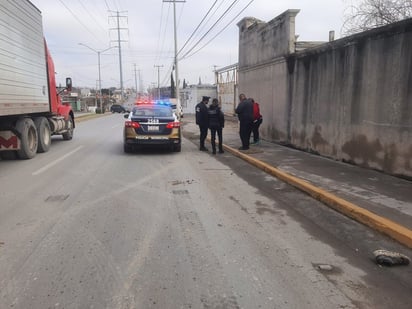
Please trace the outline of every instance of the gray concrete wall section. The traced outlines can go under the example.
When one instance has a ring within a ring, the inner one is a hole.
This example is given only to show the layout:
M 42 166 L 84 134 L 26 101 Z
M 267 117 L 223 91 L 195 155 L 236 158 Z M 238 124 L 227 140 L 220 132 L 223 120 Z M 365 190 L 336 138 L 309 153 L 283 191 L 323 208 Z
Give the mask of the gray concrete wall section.
M 262 127 L 262 136 L 267 140 L 291 144 L 298 148 L 332 158 L 383 171 L 389 174 L 412 177 L 412 19 L 387 26 L 297 52 L 291 52 L 291 43 L 295 44 L 294 24 L 297 10 L 289 10 L 268 23 L 249 18 L 238 23 L 240 36 L 239 47 L 239 92 L 244 92 L 260 103 L 264 120 Z
M 279 141 L 287 141 L 289 120 L 289 106 L 287 105 L 289 88 L 288 89 L 287 67 L 285 56 L 294 51 L 295 39 L 295 18 L 300 10 L 287 10 L 282 14 L 266 23 L 254 18 L 244 18 L 238 23 L 239 31 L 239 72 L 238 76 L 239 82 L 239 93 L 244 93 L 248 96 L 253 98 L 260 103 L 261 111 L 264 116 L 264 120 L 261 126 L 262 136 L 270 140 Z

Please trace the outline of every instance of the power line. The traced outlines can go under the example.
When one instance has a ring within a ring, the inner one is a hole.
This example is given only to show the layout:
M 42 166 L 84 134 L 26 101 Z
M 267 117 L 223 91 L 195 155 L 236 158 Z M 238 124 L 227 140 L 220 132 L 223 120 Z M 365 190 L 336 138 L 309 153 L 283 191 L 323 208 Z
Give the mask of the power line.
M 174 65 L 172 64 L 171 64 L 168 69 L 166 74 L 165 75 L 165 76 L 162 81 L 161 85 L 165 86 L 170 79 L 170 74 L 172 73 Z
M 218 0 L 215 0 L 215 1 L 206 14 L 195 29 L 190 36 L 186 41 L 183 46 L 182 46 L 178 52 L 178 56 L 180 53 L 185 47 L 189 42 L 194 35 L 200 27 L 213 8 L 216 4 Z
M 161 19 L 161 23 L 159 31 L 159 33 L 158 48 L 156 49 L 158 52 L 158 54 L 156 56 L 156 61 L 154 62 L 159 62 L 160 58 L 161 59 L 163 51 L 166 38 L 166 34 L 167 26 L 169 18 L 170 9 L 171 5 L 169 4 L 166 16 L 166 20 L 164 24 L 165 26 L 164 25 L 163 37 L 162 34 L 162 26 L 163 14 L 164 2 L 162 2 Z M 159 50 L 159 45 L 160 41 L 162 42 Z
M 106 4 L 107 10 L 110 10 L 110 7 L 108 5 L 107 0 L 104 0 L 105 4 Z
M 198 39 L 201 35 L 202 31 L 203 33 L 207 27 L 207 26 L 209 23 L 217 13 L 224 4 L 225 4 L 226 0 L 224 0 L 218 4 L 214 9 L 213 11 L 207 19 L 199 29 L 199 34 L 196 34 L 196 39 Z M 230 1 L 232 0 L 228 0 Z
M 60 2 L 71 14 L 87 31 L 94 37 L 96 37 L 96 36 L 82 21 L 78 18 L 76 14 L 74 14 L 72 10 L 67 6 L 66 5 L 63 1 L 64 0 L 59 0 Z M 100 39 L 99 41 L 101 42 Z
M 118 1 L 114 0 L 112 0 L 116 8 L 116 10 L 120 10 L 121 8 L 121 6 L 120 6 Z
M 200 44 L 200 43 L 213 29 L 233 7 L 239 0 L 234 0 L 232 3 L 226 10 L 218 19 L 209 29 L 195 44 L 195 45 L 188 50 L 181 58 L 182 59 L 186 57 L 194 48 Z
M 95 22 L 103 31 L 105 31 L 108 29 L 104 29 L 100 24 L 94 17 L 91 13 L 91 10 L 88 10 L 83 3 L 82 0 L 78 0 L 78 1 L 84 9 L 88 14 Z
M 237 19 L 240 14 L 249 7 L 252 2 L 254 2 L 254 0 L 251 0 L 240 12 L 223 27 L 219 32 L 208 41 L 201 47 L 191 54 L 186 56 L 185 56 L 180 59 L 186 59 L 194 55 L 204 48 L 205 47 L 211 42 L 219 35 L 225 30 L 226 30 L 229 25 L 236 19 Z

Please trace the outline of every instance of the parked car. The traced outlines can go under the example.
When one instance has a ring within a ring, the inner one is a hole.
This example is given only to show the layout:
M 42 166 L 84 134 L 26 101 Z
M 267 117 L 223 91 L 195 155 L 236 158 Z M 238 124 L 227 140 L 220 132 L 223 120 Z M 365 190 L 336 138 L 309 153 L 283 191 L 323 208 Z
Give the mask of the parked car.
M 124 115 L 126 119 L 124 127 L 124 152 L 130 152 L 136 148 L 141 148 L 151 146 L 166 146 L 176 152 L 181 152 L 181 124 L 178 117 L 173 111 L 170 105 L 162 104 L 138 104 L 133 107 L 131 113 Z
M 110 107 L 110 111 L 113 113 L 123 113 L 127 112 L 126 108 L 121 105 L 117 104 L 114 104 Z

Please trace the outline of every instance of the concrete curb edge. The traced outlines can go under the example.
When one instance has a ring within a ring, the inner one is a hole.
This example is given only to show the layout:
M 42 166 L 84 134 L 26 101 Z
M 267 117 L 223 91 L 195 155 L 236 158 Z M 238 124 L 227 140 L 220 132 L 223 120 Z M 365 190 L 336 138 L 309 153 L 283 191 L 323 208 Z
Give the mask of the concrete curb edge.
M 223 146 L 225 150 L 255 166 L 269 174 L 295 187 L 339 212 L 388 236 L 394 239 L 400 243 L 412 249 L 412 231 L 405 227 L 395 222 L 375 214 L 352 203 L 334 195 L 327 191 L 313 185 L 306 181 L 284 172 L 266 163 L 254 158 L 231 147 L 224 144 Z

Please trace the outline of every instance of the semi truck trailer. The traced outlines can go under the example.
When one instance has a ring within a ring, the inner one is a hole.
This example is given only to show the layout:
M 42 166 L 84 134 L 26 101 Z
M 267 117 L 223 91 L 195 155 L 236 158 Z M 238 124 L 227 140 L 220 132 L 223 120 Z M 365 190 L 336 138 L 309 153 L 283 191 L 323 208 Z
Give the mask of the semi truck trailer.
M 29 0 L 1 0 L 0 5 L 0 158 L 5 159 L 15 158 L 24 159 L 31 159 L 38 153 L 47 152 L 51 145 L 53 135 L 61 135 L 64 140 L 71 140 L 75 126 L 74 115 L 70 104 L 62 102 L 62 93 L 71 91 L 72 83 L 71 78 L 66 78 L 64 87 L 57 89 L 54 64 L 44 37 L 41 12 Z

